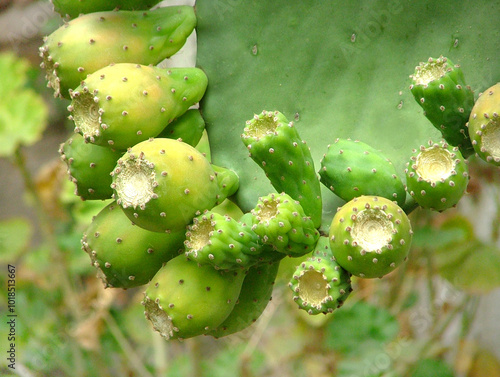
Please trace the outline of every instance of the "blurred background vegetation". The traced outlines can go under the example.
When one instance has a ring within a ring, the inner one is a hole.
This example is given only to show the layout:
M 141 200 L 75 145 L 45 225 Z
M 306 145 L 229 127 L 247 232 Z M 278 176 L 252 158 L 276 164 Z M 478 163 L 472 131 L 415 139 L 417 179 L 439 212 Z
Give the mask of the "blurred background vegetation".
M 282 264 L 271 303 L 258 321 L 245 331 L 217 340 L 207 337 L 167 342 L 154 332 L 144 317 L 141 304 L 143 288 L 125 290 L 103 289 L 87 254 L 80 249 L 80 237 L 92 219 L 108 202 L 82 201 L 73 194 L 74 188 L 58 155 L 58 146 L 70 136 L 73 128 L 67 119 L 67 101 L 53 98 L 39 65 L 38 49 L 42 38 L 61 24 L 61 18 L 54 14 L 48 1 L 18 0 L 0 0 L 0 232 L 0 280 L 2 284 L 0 340 L 1 347 L 0 374 L 24 376 L 142 376 L 284 376 L 397 377 L 500 376 L 500 326 L 498 322 L 500 274 L 499 227 L 500 219 L 500 176 L 497 169 L 472 158 L 469 169 L 474 172 L 466 196 L 457 207 L 441 214 L 417 210 L 411 214 L 415 237 L 408 263 L 383 279 L 354 281 L 354 292 L 343 308 L 328 316 L 310 316 L 296 308 L 286 284 L 298 260 L 285 259 Z M 16 370 L 7 369 L 7 268 L 8 264 L 16 266 Z

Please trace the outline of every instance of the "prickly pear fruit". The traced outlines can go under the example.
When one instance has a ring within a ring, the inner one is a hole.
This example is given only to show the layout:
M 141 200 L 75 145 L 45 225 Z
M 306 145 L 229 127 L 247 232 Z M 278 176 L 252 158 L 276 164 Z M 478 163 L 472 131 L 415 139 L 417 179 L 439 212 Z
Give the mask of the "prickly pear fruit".
M 225 272 L 216 270 L 210 265 L 201 266 L 182 255 L 168 261 L 157 273 L 149 284 L 144 294 L 145 317 L 152 323 L 154 329 L 167 339 L 183 339 L 205 334 L 216 328 L 229 316 L 237 301 L 245 275 L 245 271 L 235 271 Z
M 244 330 L 254 323 L 261 316 L 271 299 L 275 281 L 279 267 L 279 262 L 275 262 L 254 266 L 249 269 L 244 279 L 239 297 L 233 309 L 228 317 L 216 328 L 206 334 L 218 338 L 225 336 Z
M 193 147 L 180 141 L 166 138 L 157 138 L 141 142 L 131 148 L 119 159 L 116 167 L 112 173 L 112 187 L 114 192 L 113 196 L 130 219 L 139 226 L 151 231 L 162 232 L 176 231 L 185 228 L 195 216 L 212 207 L 216 204 L 219 191 L 215 173 L 208 160 L 198 151 Z
M 470 87 L 466 85 L 463 73 L 460 67 L 441 55 L 438 59 L 429 58 L 427 62 L 420 63 L 416 68 L 414 74 L 410 76 L 413 80 L 410 89 L 416 101 L 423 109 L 425 115 L 435 127 L 441 132 L 444 139 L 450 144 L 458 147 L 465 158 L 474 152 L 466 126 L 474 101 L 474 96 Z
M 72 101 L 68 109 L 71 113 L 70 118 L 75 122 L 75 132 L 81 133 L 89 142 L 103 146 L 110 146 L 118 150 L 124 150 L 140 142 L 156 136 L 172 121 L 186 112 L 188 108 L 199 101 L 204 94 L 207 86 L 207 77 L 199 68 L 176 68 L 166 69 L 129 63 L 121 63 L 111 65 L 98 70 L 86 78 L 75 90 L 70 90 Z
M 191 109 L 166 126 L 156 137 L 161 138 L 179 139 L 184 142 L 194 147 L 198 144 L 202 137 L 205 129 L 205 122 L 198 109 Z
M 279 252 L 294 257 L 302 256 L 312 251 L 319 237 L 319 233 L 310 218 L 306 216 L 299 202 L 293 199 L 290 195 L 283 193 L 279 194 L 273 193 L 266 196 L 259 198 L 257 205 L 251 212 L 252 216 L 252 228 L 256 234 L 258 234 L 264 244 L 272 245 L 274 249 Z
M 407 177 L 407 189 L 410 194 L 421 207 L 441 211 L 449 208 L 457 204 L 465 192 L 469 179 L 467 164 L 458 148 L 449 145 L 445 142 L 435 143 L 429 141 L 429 147 L 421 146 L 418 150 L 414 149 L 410 162 L 407 163 L 407 169 L 405 170 Z
M 126 288 L 136 287 L 148 283 L 165 262 L 181 254 L 183 250 L 184 232 L 180 231 L 168 234 L 147 231 L 133 224 L 114 201 L 103 209 L 93 218 L 92 222 L 85 232 L 81 241 L 83 250 L 89 254 L 92 265 L 96 267 L 105 287 Z
M 289 283 L 289 287 L 294 293 L 294 301 L 298 304 L 299 308 L 304 310 L 313 315 L 321 313 L 325 314 L 333 312 L 337 308 L 343 305 L 352 290 L 351 283 L 350 274 L 339 265 L 335 260 L 330 246 L 328 237 L 320 237 L 313 255 L 298 265 Z
M 110 174 L 116 165 L 117 161 L 123 153 L 112 149 L 94 145 L 86 142 L 80 134 L 75 134 L 59 146 L 59 151 L 61 158 L 66 164 L 69 178 L 75 185 L 75 194 L 86 200 L 100 200 L 112 198 L 113 191 L 110 186 L 112 182 Z
M 483 92 L 479 97 L 473 107 L 468 124 L 468 130 L 475 151 L 482 160 L 500 167 L 500 83 L 497 83 Z
M 391 161 L 380 152 L 365 143 L 348 139 L 336 139 L 335 143 L 328 146 L 328 150 L 321 160 L 320 179 L 323 184 L 345 201 L 349 201 L 355 197 L 363 195 L 381 196 L 397 202 L 401 206 L 405 203 L 406 195 L 404 185 Z
M 185 43 L 186 39 L 192 32 L 196 24 L 196 18 L 193 7 L 187 6 L 162 7 L 152 11 L 115 11 L 91 13 L 77 18 L 62 26 L 44 39 L 44 43 L 40 48 L 40 55 L 43 59 L 41 65 L 46 71 L 48 86 L 54 88 L 54 96 L 69 98 L 69 90 L 74 89 L 90 74 L 112 63 L 133 63 L 147 65 L 154 65 L 176 53 Z
M 315 169 L 311 153 L 305 142 L 300 137 L 293 123 L 288 121 L 284 115 L 277 111 L 264 111 L 259 115 L 255 115 L 253 119 L 247 121 L 244 132 L 241 136 L 250 153 L 250 157 L 263 169 L 274 188 L 279 192 L 285 192 L 300 203 L 306 215 L 311 217 L 315 227 L 319 227 L 321 223 L 322 211 L 322 203 L 320 185 Z
M 160 2 L 162 0 L 109 0 L 105 1 L 99 0 L 50 0 L 54 7 L 54 11 L 65 17 L 73 18 L 77 17 L 81 14 L 86 14 L 96 12 L 116 10 L 146 10 L 151 8 Z
M 228 270 L 237 269 L 246 269 L 258 262 L 260 253 L 262 248 L 260 244 L 258 235 L 253 232 L 250 225 L 243 224 L 229 217 L 210 211 L 206 211 L 205 213 L 193 219 L 193 223 L 187 228 L 185 244 L 186 256 L 190 259 L 202 265 L 211 265 L 215 268 Z
M 217 199 L 217 204 L 221 204 L 224 200 L 234 194 L 238 190 L 239 186 L 239 178 L 236 172 L 232 170 L 228 169 L 212 164 L 212 167 L 216 174 L 217 183 L 219 187 L 219 193 Z
M 331 249 L 336 260 L 343 268 L 353 275 L 365 278 L 381 277 L 391 272 L 406 259 L 410 249 L 413 232 L 408 217 L 398 205 L 386 198 L 374 196 L 362 196 L 353 199 L 338 210 L 332 221 L 329 233 Z

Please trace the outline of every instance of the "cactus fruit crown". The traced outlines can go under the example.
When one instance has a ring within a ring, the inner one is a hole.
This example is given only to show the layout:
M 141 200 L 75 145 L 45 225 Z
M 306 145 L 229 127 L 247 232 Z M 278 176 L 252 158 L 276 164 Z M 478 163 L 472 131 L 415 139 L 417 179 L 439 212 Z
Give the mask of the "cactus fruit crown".
M 98 103 L 95 99 L 96 97 L 88 91 L 88 90 L 85 86 L 82 92 L 72 92 L 72 96 L 75 101 L 67 108 L 74 113 L 70 116 L 79 127 L 74 132 L 80 132 L 84 135 L 90 135 L 91 141 L 94 136 L 99 136 L 100 134 L 102 109 L 100 110 Z
M 496 113 L 496 116 L 489 121 L 485 126 L 482 132 L 481 136 L 483 147 L 491 156 L 496 162 L 500 162 L 500 119 Z
M 420 152 L 417 156 L 412 158 L 414 163 L 412 166 L 419 178 L 419 180 L 423 180 L 428 181 L 431 185 L 435 185 L 435 182 L 443 182 L 451 176 L 456 174 L 456 154 L 448 150 L 446 145 L 443 149 L 438 144 L 434 144 L 427 148 L 421 145 Z
M 446 72 L 453 70 L 449 65 L 446 57 L 441 57 L 437 59 L 428 58 L 430 59 L 426 62 L 421 63 L 416 67 L 415 74 L 409 76 L 414 79 L 415 85 L 421 85 L 425 86 L 429 83 L 433 81 L 438 79 L 446 74 Z
M 278 124 L 277 112 L 272 113 L 272 112 L 263 111 L 263 117 L 259 117 L 259 115 L 254 115 L 254 119 L 246 122 L 246 126 L 245 130 L 246 136 L 258 139 L 270 134 L 274 134 L 279 123 Z
M 193 250 L 195 254 L 206 246 L 210 244 L 210 238 L 211 234 L 215 231 L 215 227 L 211 220 L 207 217 L 202 219 L 201 221 L 197 221 L 195 227 L 191 227 L 189 234 L 189 238 L 186 242 L 191 250 Z

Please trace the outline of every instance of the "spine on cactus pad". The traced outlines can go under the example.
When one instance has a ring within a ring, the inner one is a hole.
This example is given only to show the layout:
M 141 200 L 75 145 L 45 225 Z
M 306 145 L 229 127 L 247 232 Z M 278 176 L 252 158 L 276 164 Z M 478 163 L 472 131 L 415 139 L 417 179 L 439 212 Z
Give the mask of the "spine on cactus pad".
M 420 63 L 416 68 L 414 74 L 410 76 L 412 82 L 410 89 L 416 101 L 422 108 L 426 117 L 442 134 L 443 138 L 451 145 L 459 147 L 460 151 L 466 158 L 473 153 L 473 149 L 466 126 L 474 101 L 474 96 L 470 87 L 466 85 L 463 73 L 460 67 L 441 55 L 438 59 L 429 58 L 427 62 Z
M 205 122 L 199 110 L 197 109 L 189 109 L 182 115 L 167 125 L 156 137 L 161 138 L 166 138 L 177 139 L 186 143 L 194 147 L 196 147 L 203 135 L 205 128 Z
M 406 183 L 408 192 L 421 207 L 438 211 L 442 211 L 455 206 L 465 193 L 469 179 L 467 164 L 458 148 L 448 145 L 446 142 L 434 143 L 430 141 L 428 147 L 422 146 L 417 150 L 414 150 L 410 160 L 407 164 L 406 175 Z
M 116 203 L 112 202 L 103 209 L 93 218 L 92 222 L 86 230 L 81 241 L 82 249 L 90 255 L 91 263 L 97 270 L 97 276 L 103 281 L 105 288 L 130 288 L 140 286 L 148 283 L 162 266 L 167 261 L 181 254 L 183 250 L 184 232 L 160 233 L 147 231 L 133 224 Z
M 311 153 L 305 142 L 300 137 L 293 123 L 288 121 L 284 115 L 278 111 L 272 112 L 264 111 L 259 115 L 255 115 L 253 119 L 246 122 L 246 126 L 242 135 L 242 140 L 249 150 L 250 156 L 264 171 L 277 192 L 284 192 L 299 201 L 307 216 L 311 217 L 315 227 L 319 227 L 321 223 L 322 211 L 322 203 L 320 185 L 315 169 Z
M 352 290 L 351 283 L 350 274 L 337 263 L 331 249 L 328 237 L 321 237 L 318 241 L 316 248 L 312 255 L 304 261 L 298 265 L 289 283 L 290 288 L 294 294 L 293 298 L 300 308 L 306 311 L 311 315 L 315 315 L 320 313 L 327 314 L 342 306 Z
M 41 66 L 45 69 L 48 86 L 53 88 L 54 96 L 69 98 L 69 89 L 75 89 L 90 74 L 113 63 L 132 63 L 146 65 L 154 65 L 171 56 L 181 49 L 196 25 L 196 18 L 193 7 L 187 6 L 169 6 L 150 11 L 113 11 L 92 13 L 76 18 L 65 24 L 44 39 L 44 43 L 40 48 L 40 55 L 43 60 Z
M 401 206 L 405 204 L 406 194 L 404 185 L 391 161 L 380 152 L 365 143 L 348 139 L 337 139 L 334 144 L 328 145 L 328 150 L 321 160 L 320 179 L 323 184 L 343 200 L 349 201 L 358 196 L 365 195 L 381 196 L 397 202 Z
M 479 97 L 473 107 L 468 123 L 468 131 L 475 151 L 481 159 L 495 166 L 500 166 L 500 83 L 497 83 L 484 91 Z
M 148 10 L 157 4 L 162 0 L 109 0 L 105 1 L 99 0 L 50 0 L 54 7 L 54 11 L 60 14 L 62 17 L 75 18 L 82 14 L 85 14 L 104 11 L 121 10 Z
M 201 266 L 182 255 L 168 261 L 156 274 L 150 282 L 144 294 L 143 304 L 145 308 L 145 315 L 157 332 L 166 339 L 183 339 L 205 334 L 216 328 L 229 316 L 237 301 L 245 276 L 245 271 L 236 271 L 224 272 L 215 269 L 209 265 Z
M 354 199 L 339 208 L 332 221 L 329 232 L 330 246 L 336 261 L 347 271 L 353 275 L 365 278 L 374 278 L 381 277 L 391 272 L 407 259 L 413 234 L 409 219 L 402 209 L 392 201 L 382 197 L 372 196 L 361 196 Z
M 172 121 L 183 114 L 203 97 L 208 83 L 206 75 L 199 68 L 177 68 L 165 69 L 129 63 L 121 63 L 111 65 L 98 70 L 86 78 L 75 90 L 70 90 L 72 101 L 68 109 L 71 113 L 70 117 L 75 125 L 75 132 L 81 133 L 89 142 L 103 146 L 110 146 L 115 149 L 123 151 L 132 146 L 151 137 L 155 137 Z

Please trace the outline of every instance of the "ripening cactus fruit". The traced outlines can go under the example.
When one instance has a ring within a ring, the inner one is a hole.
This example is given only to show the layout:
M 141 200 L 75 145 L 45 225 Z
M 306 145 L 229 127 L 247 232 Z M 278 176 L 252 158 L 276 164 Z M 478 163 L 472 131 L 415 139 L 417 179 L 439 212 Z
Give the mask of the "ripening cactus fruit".
M 445 142 L 435 143 L 429 141 L 429 147 L 422 146 L 417 150 L 414 149 L 410 160 L 407 164 L 406 173 L 406 183 L 408 192 L 421 207 L 438 211 L 443 211 L 457 204 L 465 192 L 469 180 L 468 167 L 458 148 L 449 145 Z
M 203 97 L 208 81 L 204 72 L 197 68 L 176 68 L 166 69 L 129 63 L 121 63 L 107 66 L 91 74 L 74 90 L 70 90 L 72 101 L 68 108 L 75 125 L 75 132 L 80 133 L 90 142 L 102 146 L 110 146 L 115 149 L 124 150 L 151 137 L 155 137 L 172 121 L 183 114 Z
M 271 300 L 275 281 L 279 267 L 279 262 L 267 263 L 250 267 L 244 279 L 238 299 L 233 309 L 227 318 L 220 325 L 206 334 L 218 338 L 225 336 L 241 331 L 249 327 L 261 316 Z
M 82 14 L 86 14 L 95 12 L 117 10 L 146 10 L 151 8 L 160 2 L 162 0 L 109 0 L 105 1 L 99 0 L 50 0 L 54 7 L 54 11 L 58 13 L 63 17 L 75 18 Z
M 217 269 L 231 270 L 234 269 L 247 269 L 258 262 L 260 253 L 262 248 L 260 244 L 258 235 L 252 231 L 251 226 L 237 221 L 226 215 L 221 215 L 215 212 L 207 211 L 205 213 L 193 219 L 193 223 L 188 226 L 186 234 L 185 247 L 185 253 L 188 258 L 202 265 L 210 265 Z
M 321 168 L 319 172 L 321 183 L 345 201 L 349 201 L 358 196 L 365 195 L 381 196 L 397 202 L 401 206 L 405 204 L 406 194 L 404 186 L 392 162 L 381 153 L 365 143 L 348 139 L 336 139 L 335 143 L 328 146 L 328 150 L 321 160 Z
M 217 182 L 215 173 L 209 161 L 197 150 L 193 147 L 180 141 L 166 138 L 157 138 L 141 142 L 130 148 L 118 161 L 116 167 L 112 173 L 112 187 L 114 192 L 113 196 L 130 219 L 139 226 L 152 231 L 161 232 L 167 232 L 180 230 L 190 223 L 194 217 L 211 208 L 216 204 L 220 192 Z
M 41 67 L 45 69 L 48 86 L 54 88 L 54 96 L 69 98 L 69 89 L 74 89 L 90 74 L 112 63 L 133 63 L 145 65 L 154 65 L 171 56 L 181 49 L 187 38 L 192 32 L 196 24 L 196 18 L 193 7 L 187 6 L 162 7 L 152 11 L 115 11 L 91 13 L 74 19 L 62 26 L 44 39 L 44 43 L 40 48 L 40 55 L 43 60 Z
M 114 201 L 103 209 L 93 218 L 92 222 L 86 230 L 81 241 L 82 249 L 89 254 L 92 265 L 98 269 L 97 276 L 103 281 L 105 288 L 133 288 L 148 283 L 162 266 L 167 261 L 181 254 L 183 250 L 184 232 L 160 233 L 147 231 L 133 224 Z
M 425 115 L 435 127 L 441 132 L 444 139 L 450 144 L 459 148 L 465 158 L 474 152 L 466 126 L 474 101 L 474 96 L 470 87 L 466 85 L 463 73 L 460 66 L 453 64 L 447 57 L 442 56 L 436 59 L 429 58 L 427 62 L 420 63 L 416 68 L 414 74 L 410 76 L 412 82 L 410 89 L 415 99 L 424 111 Z
M 497 83 L 484 91 L 477 100 L 471 112 L 468 124 L 468 130 L 475 151 L 482 160 L 500 167 L 500 83 Z
M 321 223 L 322 211 L 322 203 L 320 185 L 309 148 L 299 135 L 293 123 L 288 121 L 284 115 L 277 111 L 264 111 L 259 115 L 255 115 L 253 119 L 247 121 L 244 133 L 240 136 L 250 152 L 250 156 L 264 171 L 277 192 L 285 192 L 300 203 L 307 216 L 311 217 L 315 227 L 319 227 Z
M 316 248 L 312 255 L 304 261 L 298 265 L 288 285 L 294 294 L 293 300 L 298 304 L 299 308 L 308 312 L 308 314 L 315 315 L 321 313 L 325 314 L 333 312 L 337 308 L 341 307 L 351 292 L 352 291 L 350 274 L 337 263 L 333 255 L 328 237 L 321 237 L 318 241 Z
M 205 122 L 198 109 L 189 109 L 182 115 L 167 125 L 156 137 L 161 138 L 166 138 L 177 139 L 186 143 L 194 147 L 196 147 L 203 135 L 205 128 Z
M 411 244 L 413 232 L 408 217 L 400 207 L 392 201 L 385 198 L 374 196 L 361 196 L 354 199 L 339 208 L 332 221 L 329 232 L 330 246 L 336 261 L 346 270 L 353 275 L 365 278 L 372 278 L 381 277 L 391 272 L 407 259 Z
M 292 257 L 297 257 L 302 256 L 312 251 L 317 242 L 319 237 L 319 233 L 310 217 L 307 217 L 299 202 L 295 200 L 289 195 L 285 193 L 272 193 L 260 198 L 255 208 L 251 210 L 252 229 L 260 238 L 263 243 L 272 246 L 276 251 Z
M 123 152 L 115 151 L 111 149 L 87 143 L 80 134 L 75 134 L 59 146 L 59 151 L 61 158 L 66 164 L 69 179 L 75 184 L 75 194 L 79 196 L 84 200 L 100 200 L 112 198 L 113 191 L 110 186 L 112 182 L 111 173 L 115 167 L 118 159 L 123 155 Z
M 216 328 L 229 316 L 237 301 L 245 276 L 245 271 L 233 271 L 225 272 L 216 270 L 210 265 L 201 266 L 182 255 L 168 261 L 157 273 L 150 282 L 144 294 L 143 304 L 145 308 L 145 315 L 157 332 L 166 339 L 183 339 L 205 334 Z

